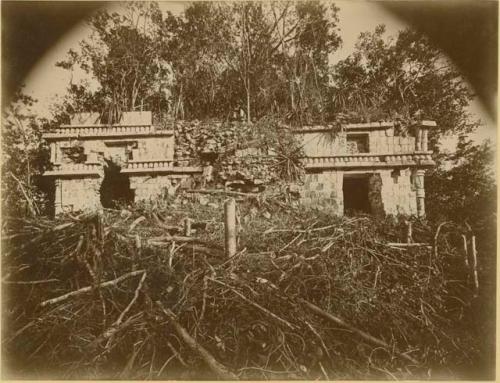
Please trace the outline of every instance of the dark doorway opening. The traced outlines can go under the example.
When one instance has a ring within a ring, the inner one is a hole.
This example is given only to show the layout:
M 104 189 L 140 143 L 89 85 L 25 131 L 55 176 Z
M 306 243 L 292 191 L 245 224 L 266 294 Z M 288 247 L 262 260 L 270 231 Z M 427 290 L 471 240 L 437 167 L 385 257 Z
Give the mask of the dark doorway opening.
M 369 175 L 359 174 L 361 175 L 344 175 L 343 182 L 344 212 L 345 215 L 351 215 L 361 213 L 371 214 L 369 198 Z
M 101 203 L 104 208 L 117 208 L 122 205 L 127 205 L 134 202 L 134 192 L 130 187 L 130 181 L 128 176 L 120 172 L 121 171 L 121 167 L 112 161 L 106 160 L 107 164 L 104 168 L 104 178 L 100 190 L 100 197 Z

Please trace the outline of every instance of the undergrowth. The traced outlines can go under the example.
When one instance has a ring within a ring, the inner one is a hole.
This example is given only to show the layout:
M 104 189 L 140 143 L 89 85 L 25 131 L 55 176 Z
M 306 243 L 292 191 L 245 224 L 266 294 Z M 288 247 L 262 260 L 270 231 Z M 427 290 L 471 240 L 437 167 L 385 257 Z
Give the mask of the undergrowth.
M 388 243 L 401 241 L 403 234 L 401 223 L 395 218 L 376 220 L 367 216 L 340 218 L 323 211 L 286 203 L 278 198 L 242 198 L 238 203 L 239 230 L 238 253 L 229 260 L 224 255 L 223 197 L 210 197 L 210 204 L 199 204 L 197 194 L 185 198 L 138 205 L 132 210 L 105 210 L 100 222 L 97 215 L 64 216 L 56 220 L 5 218 L 3 230 L 3 350 L 8 378 L 149 379 L 219 379 L 202 357 L 179 336 L 172 321 L 159 307 L 168 308 L 193 339 L 239 379 L 457 379 L 467 377 L 464 372 L 473 367 L 483 352 L 475 302 L 457 232 L 448 231 L 441 234 L 436 253 L 432 247 L 435 226 L 423 221 L 414 221 L 414 240 L 430 246 L 396 247 Z M 349 324 L 350 330 L 308 309 L 309 303 Z M 388 347 L 377 346 L 357 334 L 352 327 L 386 343 Z M 182 224 L 186 218 L 193 220 L 191 237 L 184 236 Z M 92 289 L 55 301 L 50 300 L 87 286 Z M 125 279 L 105 287 L 99 285 L 121 276 Z

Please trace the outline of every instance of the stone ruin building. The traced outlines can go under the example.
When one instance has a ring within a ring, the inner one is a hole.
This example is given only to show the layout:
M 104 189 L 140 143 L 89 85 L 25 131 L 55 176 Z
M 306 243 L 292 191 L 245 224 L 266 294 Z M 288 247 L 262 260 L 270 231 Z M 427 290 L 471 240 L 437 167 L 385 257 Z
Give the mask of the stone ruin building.
M 324 126 L 303 127 L 294 131 L 301 137 L 306 157 L 304 161 L 306 172 L 302 195 L 304 202 L 332 205 L 338 214 L 354 211 L 376 214 L 410 215 L 425 216 L 425 204 L 424 175 L 426 169 L 435 165 L 432 159 L 432 152 L 428 150 L 428 130 L 437 126 L 434 121 L 422 121 L 404 135 L 396 130 L 394 122 L 348 124 L 342 127 L 342 131 L 333 138 L 329 133 L 332 127 Z
M 113 207 L 113 202 L 119 200 L 130 203 L 141 200 L 160 197 L 166 190 L 174 190 L 181 181 L 202 172 L 202 168 L 186 166 L 182 163 L 174 165 L 174 132 L 170 130 L 159 130 L 152 123 L 151 112 L 128 112 L 123 114 L 121 121 L 115 125 L 99 124 L 99 115 L 94 113 L 76 114 L 69 125 L 62 125 L 53 131 L 43 135 L 50 144 L 52 170 L 46 171 L 43 175 L 52 176 L 55 181 L 55 193 L 54 204 L 56 214 L 65 211 L 96 209 L 103 207 Z
M 63 125 L 43 135 L 50 145 L 52 169 L 44 173 L 55 180 L 55 214 L 65 211 L 93 210 L 114 206 L 115 201 L 131 203 L 143 200 L 159 198 L 166 194 L 174 194 L 179 186 L 192 187 L 194 179 L 199 179 L 208 174 L 202 166 L 193 166 L 187 161 L 177 159 L 175 155 L 176 146 L 173 129 L 160 129 L 153 124 L 151 112 L 125 112 L 119 124 L 100 124 L 98 114 L 86 113 L 75 115 L 69 125 Z M 421 216 L 425 214 L 424 174 L 426 169 L 433 166 L 432 152 L 428 150 L 428 131 L 437 125 L 432 121 L 422 121 L 407 132 L 400 132 L 394 123 L 388 122 L 349 124 L 342 126 L 342 130 L 333 136 L 331 126 L 309 126 L 297 128 L 293 131 L 303 146 L 305 175 L 304 182 L 294 188 L 302 203 L 325 206 L 340 215 L 353 212 L 362 212 L 374 214 L 400 214 Z

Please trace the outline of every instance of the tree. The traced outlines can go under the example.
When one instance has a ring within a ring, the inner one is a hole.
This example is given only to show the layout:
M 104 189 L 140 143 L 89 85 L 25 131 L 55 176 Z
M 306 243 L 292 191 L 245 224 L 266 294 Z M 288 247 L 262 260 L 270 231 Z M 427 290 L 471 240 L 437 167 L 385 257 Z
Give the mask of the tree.
M 228 13 L 228 5 L 222 4 L 213 4 L 209 2 L 195 2 L 188 7 L 182 16 L 177 17 L 168 12 L 164 19 L 158 21 L 160 25 L 160 53 L 163 60 L 169 63 L 172 73 L 172 81 L 170 85 L 171 103 L 172 107 L 171 114 L 174 118 L 210 118 L 224 116 L 235 108 L 236 100 L 240 97 L 235 90 L 234 76 L 225 60 L 231 39 L 230 19 Z
M 204 118 L 209 117 L 226 118 L 234 113 L 243 113 L 247 122 L 273 113 L 285 118 L 299 120 L 308 114 L 308 118 L 323 107 L 322 94 L 327 90 L 328 76 L 328 56 L 339 47 L 341 41 L 336 29 L 338 9 L 333 6 L 328 8 L 320 2 L 278 3 L 243 2 L 230 5 L 225 3 L 194 3 L 187 8 L 184 14 L 178 17 L 168 14 L 163 22 L 162 35 L 164 39 L 163 49 L 172 57 L 173 79 L 174 117 L 179 111 L 185 118 Z
M 367 120 L 392 119 L 400 119 L 408 124 L 415 120 L 424 119 L 436 120 L 440 132 L 431 132 L 431 147 L 436 144 L 440 133 L 460 133 L 470 131 L 477 125 L 470 121 L 466 108 L 474 96 L 463 77 L 454 66 L 426 37 L 411 29 L 400 31 L 395 39 L 384 39 L 385 27 L 380 24 L 373 33 L 361 33 L 354 54 L 336 64 L 332 69 L 333 85 L 331 89 L 331 101 L 330 110 L 332 115 L 347 112 Z
M 15 94 L 11 103 L 4 111 L 2 115 L 3 136 L 2 141 L 2 211 L 8 215 L 22 216 L 28 214 L 34 216 L 45 212 L 46 197 L 42 191 L 46 186 L 41 176 L 48 164 L 48 148 L 41 137 L 43 121 L 37 119 L 31 108 L 36 101 L 20 91 Z
M 80 51 L 69 50 L 68 59 L 57 64 L 66 69 L 71 69 L 77 64 L 98 82 L 100 88 L 94 92 L 88 91 L 80 85 L 70 84 L 69 91 L 70 104 L 73 105 L 83 101 L 93 100 L 94 104 L 89 110 L 97 110 L 103 113 L 103 117 L 109 121 L 116 121 L 120 116 L 122 111 L 142 109 L 160 111 L 168 108 L 167 102 L 164 90 L 168 73 L 168 65 L 160 58 L 155 19 L 161 18 L 161 13 L 156 3 L 126 3 L 124 15 L 115 12 L 111 14 L 106 11 L 99 11 L 90 21 L 90 25 L 93 32 L 91 39 L 80 42 Z
M 468 222 L 477 233 L 484 233 L 496 227 L 496 182 L 493 170 L 493 164 L 494 152 L 490 143 L 486 141 L 479 145 L 475 145 L 463 135 L 459 139 L 456 152 L 451 154 L 441 154 L 438 166 L 428 173 L 426 177 L 426 190 L 427 212 L 430 219 L 436 221 L 452 220 L 458 223 Z

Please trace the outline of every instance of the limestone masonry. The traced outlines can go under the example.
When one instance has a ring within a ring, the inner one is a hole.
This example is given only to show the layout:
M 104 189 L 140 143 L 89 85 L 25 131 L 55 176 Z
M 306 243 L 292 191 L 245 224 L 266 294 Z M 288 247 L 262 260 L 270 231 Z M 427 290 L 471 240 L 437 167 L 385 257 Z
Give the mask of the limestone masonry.
M 98 123 L 99 115 L 92 113 L 76 114 L 69 125 L 62 125 L 53 131 L 43 134 L 50 145 L 52 169 L 44 173 L 55 180 L 55 212 L 99 209 L 113 206 L 113 201 L 121 200 L 131 203 L 143 200 L 159 198 L 167 194 L 174 194 L 181 184 L 189 185 L 194 177 L 202 177 L 210 173 L 208 167 L 188 166 L 187 161 L 174 159 L 175 143 L 173 130 L 159 129 L 153 125 L 150 112 L 126 112 L 119 124 L 107 125 Z M 303 162 L 306 172 L 304 182 L 298 187 L 301 203 L 322 205 L 340 214 L 355 212 L 417 215 L 422 217 L 425 213 L 424 170 L 433 166 L 432 152 L 428 150 L 428 131 L 437 125 L 431 121 L 422 121 L 405 134 L 397 132 L 394 123 L 385 122 L 379 123 L 347 124 L 336 135 L 332 134 L 332 128 L 327 126 L 308 126 L 295 129 L 294 133 L 302 143 L 305 156 Z

